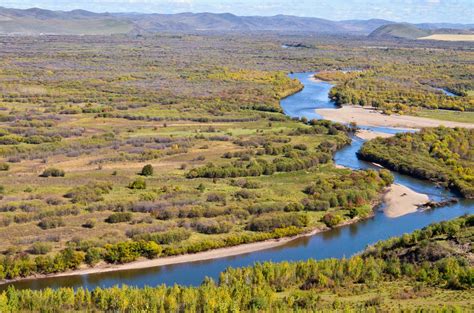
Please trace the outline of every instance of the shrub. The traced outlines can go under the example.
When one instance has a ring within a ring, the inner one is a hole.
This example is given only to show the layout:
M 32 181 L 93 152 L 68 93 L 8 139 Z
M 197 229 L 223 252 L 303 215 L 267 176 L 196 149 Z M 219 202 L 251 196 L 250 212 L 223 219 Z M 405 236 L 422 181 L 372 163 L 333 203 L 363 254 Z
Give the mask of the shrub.
M 88 265 L 93 266 L 100 262 L 103 257 L 103 250 L 99 248 L 95 247 L 90 247 L 92 248 L 87 249 L 85 257 L 85 261 Z
M 181 229 L 175 229 L 165 232 L 141 233 L 131 237 L 136 241 L 144 240 L 145 241 L 151 241 L 155 242 L 159 244 L 170 244 L 179 242 L 187 239 L 191 236 L 191 232 L 187 230 L 179 228 Z
M 87 220 L 83 225 L 82 223 L 82 227 L 91 229 L 95 227 L 96 223 L 96 221 L 92 219 Z
M 154 242 L 146 241 L 140 241 L 138 242 L 130 241 L 128 242 L 121 242 L 113 245 L 109 244 L 105 246 L 105 253 L 104 258 L 107 262 L 112 263 L 124 263 L 131 262 L 142 256 L 149 258 L 153 258 L 158 256 L 161 254 L 162 250 L 161 246 L 160 246 Z
M 278 228 L 285 228 L 293 226 L 300 228 L 308 226 L 309 219 L 306 214 L 286 213 L 272 213 L 270 214 L 264 215 L 257 217 L 252 220 L 248 226 L 248 229 L 254 231 L 271 231 Z
M 145 176 L 152 176 L 154 171 L 153 166 L 150 164 L 149 164 L 143 167 L 141 172 L 140 175 Z
M 243 189 L 234 193 L 234 197 L 237 199 L 253 199 L 257 197 L 256 194 L 250 191 Z
M 112 190 L 112 184 L 105 182 L 96 182 L 94 183 L 90 183 L 73 189 L 66 194 L 65 197 L 70 198 L 72 203 L 79 203 L 86 204 L 88 203 L 102 201 L 103 199 L 102 195 L 107 194 Z
M 59 169 L 55 168 L 48 168 L 47 170 L 46 168 L 40 176 L 41 177 L 64 177 L 65 175 L 65 174 L 64 170 Z
M 43 255 L 48 253 L 51 252 L 52 248 L 52 246 L 50 243 L 46 242 L 35 242 L 32 246 L 30 250 L 31 253 L 37 255 Z
M 133 189 L 146 189 L 146 183 L 144 179 L 143 178 L 139 178 L 135 180 L 128 185 L 128 188 Z
M 207 194 L 207 201 L 210 202 L 220 202 L 224 203 L 226 202 L 226 198 L 224 194 L 216 193 L 211 193 Z
M 4 162 L 0 163 L 0 171 L 8 171 L 10 167 L 10 165 L 6 163 L 2 163 Z
M 338 224 L 342 222 L 342 220 L 343 220 L 341 216 L 332 214 L 333 213 L 328 213 L 323 216 L 322 220 L 326 225 L 327 226 L 332 228 L 338 225 Z
M 232 225 L 231 223 L 227 221 L 207 220 L 201 220 L 194 223 L 194 226 L 198 232 L 206 234 L 218 234 L 227 233 L 232 229 Z
M 128 222 L 132 220 L 132 213 L 128 212 L 118 212 L 110 215 L 105 221 L 112 224 L 117 223 Z
M 319 200 L 314 200 L 304 199 L 303 203 L 305 211 L 325 211 L 329 209 L 330 207 L 330 205 L 329 201 Z
M 41 220 L 38 225 L 41 228 L 45 230 L 47 229 L 51 229 L 60 227 L 65 226 L 65 224 L 63 220 L 59 217 L 46 217 Z

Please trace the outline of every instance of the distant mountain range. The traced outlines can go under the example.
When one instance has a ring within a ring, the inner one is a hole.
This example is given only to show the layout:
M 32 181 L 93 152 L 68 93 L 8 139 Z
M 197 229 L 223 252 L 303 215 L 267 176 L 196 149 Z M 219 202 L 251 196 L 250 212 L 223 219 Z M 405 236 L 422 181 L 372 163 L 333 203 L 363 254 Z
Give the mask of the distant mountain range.
M 0 7 L 0 34 L 15 35 L 35 35 L 46 34 L 69 35 L 102 35 L 131 33 L 140 34 L 168 31 L 244 31 L 310 32 L 328 34 L 369 35 L 381 27 L 396 24 L 390 21 L 377 19 L 363 20 L 331 21 L 324 19 L 280 15 L 268 17 L 256 16 L 238 16 L 228 13 L 221 14 L 209 13 L 152 14 L 130 13 L 95 13 L 83 10 L 63 11 L 53 11 L 35 8 L 23 10 Z M 426 30 L 435 30 L 441 28 L 462 29 L 460 30 L 474 28 L 474 24 L 469 25 L 455 24 L 421 24 L 413 26 Z

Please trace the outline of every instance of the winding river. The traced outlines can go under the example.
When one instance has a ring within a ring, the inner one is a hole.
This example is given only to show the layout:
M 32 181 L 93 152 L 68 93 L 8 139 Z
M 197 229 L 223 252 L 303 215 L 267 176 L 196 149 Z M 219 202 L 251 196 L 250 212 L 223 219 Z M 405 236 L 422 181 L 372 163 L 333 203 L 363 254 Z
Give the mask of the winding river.
M 255 252 L 230 257 L 150 268 L 109 272 L 76 276 L 69 276 L 27 280 L 10 283 L 17 288 L 41 289 L 48 287 L 56 288 L 61 287 L 82 287 L 90 289 L 97 287 L 109 287 L 123 284 L 140 287 L 166 284 L 199 285 L 206 276 L 218 279 L 219 273 L 229 267 L 239 267 L 251 265 L 256 262 L 267 261 L 294 261 L 310 259 L 337 258 L 349 257 L 362 250 L 369 244 L 418 229 L 433 223 L 454 218 L 470 212 L 474 206 L 474 201 L 460 200 L 460 202 L 450 206 L 427 211 L 421 211 L 396 218 L 388 218 L 382 212 L 377 212 L 373 218 L 361 222 L 314 235 L 310 237 L 302 237 L 277 247 Z M 293 117 L 322 118 L 316 114 L 315 109 L 320 108 L 337 108 L 328 98 L 328 93 L 332 85 L 325 82 L 318 82 L 310 79 L 311 73 L 299 73 L 289 75 L 298 79 L 306 86 L 302 91 L 281 101 L 281 105 L 287 115 Z M 396 183 L 404 185 L 418 192 L 428 194 L 433 201 L 455 196 L 448 191 L 435 187 L 433 184 L 394 173 Z M 335 160 L 337 164 L 356 169 L 374 168 L 375 166 L 357 159 L 355 153 L 363 143 L 361 139 L 354 137 L 351 145 L 344 148 L 336 153 Z M 392 133 L 406 130 L 383 128 L 363 127 L 374 131 Z M 2 285 L 0 289 L 4 289 L 9 285 Z

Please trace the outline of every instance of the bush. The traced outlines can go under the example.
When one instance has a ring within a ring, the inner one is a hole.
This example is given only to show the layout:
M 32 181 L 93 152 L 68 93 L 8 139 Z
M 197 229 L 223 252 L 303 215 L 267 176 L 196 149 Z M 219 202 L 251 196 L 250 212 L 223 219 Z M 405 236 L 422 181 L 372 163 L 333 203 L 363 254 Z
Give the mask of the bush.
M 95 247 L 90 247 L 92 248 L 87 249 L 85 257 L 85 261 L 88 265 L 93 266 L 100 262 L 103 257 L 103 250 L 99 248 Z
M 226 198 L 224 194 L 216 193 L 211 193 L 207 194 L 207 201 L 210 202 L 219 202 L 224 203 L 226 202 Z
M 103 199 L 102 195 L 107 194 L 112 190 L 112 184 L 105 182 L 96 182 L 94 183 L 90 183 L 73 189 L 66 194 L 65 197 L 70 198 L 71 202 L 75 203 L 88 204 L 88 203 L 102 201 Z
M 159 244 L 170 244 L 180 242 L 187 239 L 191 236 L 191 231 L 183 229 L 175 229 L 165 232 L 141 233 L 131 237 L 136 241 L 144 240 L 145 241 L 151 241 L 155 242 Z
M 332 214 L 333 213 L 326 213 L 322 219 L 322 220 L 326 225 L 327 226 L 332 228 L 336 226 L 340 223 L 341 223 L 343 219 L 342 218 L 341 216 Z
M 65 226 L 65 224 L 63 220 L 59 217 L 46 217 L 41 220 L 38 225 L 41 228 L 45 230 L 47 229 L 51 229 L 60 227 Z
M 300 228 L 305 227 L 309 224 L 309 219 L 306 214 L 286 213 L 272 213 L 270 214 L 264 215 L 257 217 L 252 220 L 248 226 L 248 229 L 254 231 L 271 231 L 278 228 L 285 228 L 293 226 Z
M 48 168 L 47 170 L 46 168 L 40 176 L 41 177 L 64 177 L 65 175 L 65 174 L 64 170 L 59 169 L 55 168 Z
M 87 220 L 83 225 L 82 223 L 82 227 L 91 229 L 95 227 L 96 221 L 92 219 Z
M 30 253 L 37 255 L 43 255 L 48 253 L 51 252 L 52 248 L 52 246 L 50 243 L 46 242 L 35 242 L 32 246 L 30 250 Z
M 128 222 L 132 220 L 132 213 L 128 212 L 118 212 L 110 215 L 105 221 L 112 224 L 117 223 Z
M 151 164 L 148 164 L 143 167 L 141 172 L 140 175 L 145 176 L 152 176 L 154 171 L 154 170 Z
M 304 199 L 303 203 L 305 211 L 326 211 L 330 208 L 330 204 L 329 201 L 319 200 L 314 200 Z
M 232 225 L 231 223 L 226 221 L 206 220 L 201 220 L 194 223 L 194 226 L 198 232 L 205 234 L 218 234 L 227 233 L 232 229 Z
M 149 258 L 154 258 L 160 255 L 163 249 L 159 245 L 154 242 L 146 241 L 140 241 L 138 242 L 130 241 L 128 242 L 121 242 L 113 245 L 109 244 L 105 246 L 105 253 L 104 258 L 107 262 L 112 263 L 124 263 L 131 262 L 142 256 Z
M 10 169 L 10 165 L 6 163 L 0 163 L 0 171 L 8 171 Z
M 144 179 L 140 178 L 139 178 L 135 180 L 128 185 L 128 188 L 133 189 L 141 190 L 142 189 L 146 189 L 146 183 Z

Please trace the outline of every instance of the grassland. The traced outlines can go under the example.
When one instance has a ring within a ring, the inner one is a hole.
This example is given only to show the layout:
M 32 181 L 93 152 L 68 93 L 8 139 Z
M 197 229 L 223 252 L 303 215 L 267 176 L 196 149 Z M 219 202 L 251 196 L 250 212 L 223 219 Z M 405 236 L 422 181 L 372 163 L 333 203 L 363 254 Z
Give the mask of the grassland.
M 139 259 L 175 255 L 300 234 L 316 228 L 326 228 L 368 216 L 392 178 L 385 172 L 355 172 L 334 167 L 331 159 L 334 152 L 349 142 L 350 128 L 336 123 L 292 120 L 282 114 L 278 100 L 301 89 L 299 82 L 287 78 L 287 72 L 352 68 L 384 68 L 388 62 L 409 68 L 415 63 L 417 70 L 427 72 L 435 61 L 445 64 L 445 68 L 461 69 L 472 54 L 468 50 L 447 48 L 441 43 L 422 43 L 416 47 L 391 46 L 389 50 L 373 48 L 373 42 L 263 34 L 258 36 L 164 34 L 155 36 L 13 37 L 1 37 L 0 60 L 0 182 L 2 197 L 0 201 L 0 240 L 2 279 L 25 277 L 35 273 L 48 274 L 107 263 L 124 263 Z M 469 85 L 454 69 L 444 73 L 452 84 Z M 302 41 L 308 48 L 281 49 L 282 42 Z M 142 168 L 149 164 L 153 169 L 153 175 L 143 175 Z M 390 75 L 400 75 L 399 71 L 390 71 Z
M 457 122 L 474 124 L 474 112 L 464 112 L 444 110 L 427 110 L 423 109 L 425 110 L 420 110 L 413 114 L 416 116 L 424 117 L 432 119 L 437 119 L 437 120 Z

